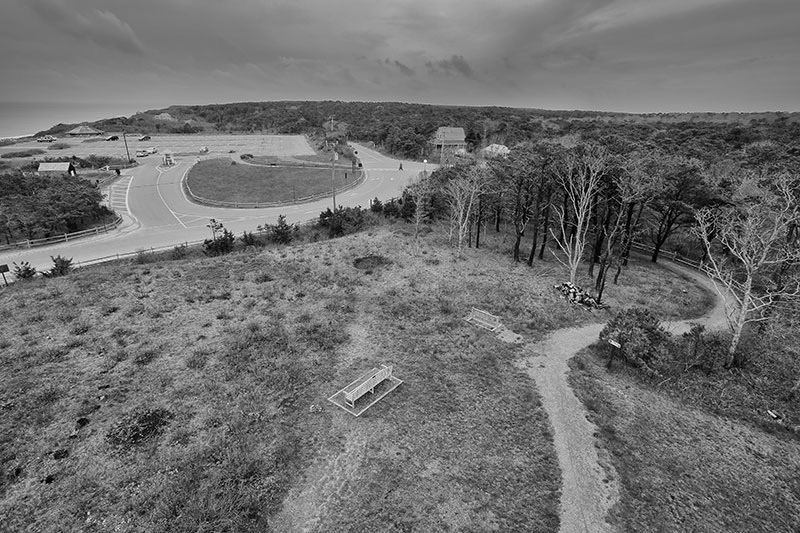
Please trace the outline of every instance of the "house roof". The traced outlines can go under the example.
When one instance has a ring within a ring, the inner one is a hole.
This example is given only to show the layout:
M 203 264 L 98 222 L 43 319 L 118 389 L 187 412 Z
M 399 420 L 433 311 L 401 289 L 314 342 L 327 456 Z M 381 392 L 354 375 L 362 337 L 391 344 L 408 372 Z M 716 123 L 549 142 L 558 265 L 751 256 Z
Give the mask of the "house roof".
M 74 169 L 73 164 L 69 162 L 44 162 L 39 164 L 37 171 L 40 172 L 59 172 L 68 173 L 69 171 Z
M 435 137 L 435 142 L 438 144 L 465 144 L 465 133 L 463 128 L 459 127 L 439 127 L 436 132 Z
M 70 135 L 98 135 L 102 133 L 102 132 L 89 126 L 85 125 L 81 125 L 66 133 Z

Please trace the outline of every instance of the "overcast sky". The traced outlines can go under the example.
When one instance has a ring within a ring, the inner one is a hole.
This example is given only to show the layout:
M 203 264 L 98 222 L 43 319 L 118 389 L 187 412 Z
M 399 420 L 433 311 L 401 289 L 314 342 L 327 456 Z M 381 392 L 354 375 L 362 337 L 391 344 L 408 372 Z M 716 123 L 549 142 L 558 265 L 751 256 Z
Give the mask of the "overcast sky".
M 640 112 L 800 110 L 800 0 L 524 0 L 520 1 L 426 0 L 288 0 L 1 0 L 0 101 L 139 103 L 156 107 L 178 104 L 270 100 L 369 100 Z

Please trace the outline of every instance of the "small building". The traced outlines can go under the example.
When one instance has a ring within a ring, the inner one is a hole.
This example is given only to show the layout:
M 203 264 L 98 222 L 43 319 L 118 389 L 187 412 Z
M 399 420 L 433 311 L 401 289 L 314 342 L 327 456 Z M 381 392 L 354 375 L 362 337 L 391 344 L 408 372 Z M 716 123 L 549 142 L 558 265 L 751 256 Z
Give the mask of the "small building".
M 170 150 L 166 150 L 163 152 L 162 161 L 163 165 L 167 167 L 173 166 L 175 165 L 175 161 L 173 152 Z
M 103 132 L 91 127 L 87 125 L 81 125 L 66 133 L 68 135 L 74 137 L 85 137 L 98 136 L 103 134 Z
M 67 174 L 71 176 L 76 176 L 77 174 L 75 167 L 72 162 L 44 162 L 39 164 L 37 171 L 37 174 L 42 175 L 62 175 Z
M 452 165 L 456 154 L 461 150 L 466 151 L 467 145 L 465 138 L 466 136 L 463 128 L 457 127 L 440 127 L 437 130 L 431 143 L 439 156 L 440 165 Z

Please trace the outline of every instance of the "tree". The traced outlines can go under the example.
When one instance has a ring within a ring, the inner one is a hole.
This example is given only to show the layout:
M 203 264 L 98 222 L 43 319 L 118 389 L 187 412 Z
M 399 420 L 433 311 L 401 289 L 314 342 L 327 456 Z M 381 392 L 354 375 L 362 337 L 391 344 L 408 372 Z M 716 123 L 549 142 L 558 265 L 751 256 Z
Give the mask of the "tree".
M 424 174 L 420 174 L 407 186 L 406 190 L 411 198 L 414 208 L 412 217 L 414 224 L 414 239 L 416 252 L 419 253 L 419 234 L 420 226 L 424 220 L 428 217 L 430 210 L 430 203 L 432 191 L 432 184 L 429 176 Z
M 695 209 L 708 205 L 711 197 L 702 174 L 702 164 L 699 160 L 676 156 L 659 154 L 650 159 L 648 167 L 654 187 L 659 192 L 654 198 L 650 206 L 651 223 L 650 236 L 654 249 L 651 260 L 656 263 L 662 246 L 676 230 L 693 224 Z
M 696 213 L 697 227 L 695 232 L 705 246 L 708 262 L 704 265 L 720 295 L 725 301 L 729 324 L 733 334 L 728 350 L 725 365 L 730 368 L 735 362 L 736 351 L 744 328 L 748 323 L 769 320 L 771 309 L 780 301 L 800 296 L 800 278 L 795 271 L 791 276 L 779 275 L 789 266 L 800 265 L 800 249 L 793 235 L 794 229 L 800 220 L 800 204 L 796 195 L 800 180 L 787 174 L 758 178 L 754 173 L 743 173 L 737 180 L 731 204 L 717 209 L 703 208 Z
M 531 146 L 516 147 L 506 158 L 492 161 L 490 165 L 498 180 L 498 186 L 501 192 L 501 201 L 505 201 L 515 230 L 515 240 L 513 248 L 513 257 L 515 262 L 520 262 L 520 245 L 528 224 L 534 215 L 533 205 L 537 198 L 538 174 L 539 162 Z
M 457 238 L 457 256 L 461 257 L 465 240 L 471 226 L 473 212 L 476 207 L 479 196 L 489 190 L 489 181 L 492 174 L 485 164 L 475 164 L 470 166 L 461 168 L 457 176 L 447 182 L 444 189 L 450 212 L 450 241 L 455 231 Z
M 560 229 L 560 238 L 551 230 L 551 234 L 566 257 L 564 261 L 553 251 L 554 257 L 569 269 L 569 282 L 575 283 L 578 269 L 584 253 L 592 208 L 599 185 L 608 164 L 609 155 L 605 149 L 596 145 L 580 145 L 563 153 L 552 166 L 553 178 L 564 196 L 564 206 L 553 206 Z

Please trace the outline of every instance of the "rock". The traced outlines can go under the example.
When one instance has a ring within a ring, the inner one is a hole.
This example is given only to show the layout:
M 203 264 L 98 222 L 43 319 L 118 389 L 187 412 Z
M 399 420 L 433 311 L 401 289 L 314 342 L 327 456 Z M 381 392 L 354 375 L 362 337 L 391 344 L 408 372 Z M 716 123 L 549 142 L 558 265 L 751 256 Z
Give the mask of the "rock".
M 88 425 L 90 421 L 87 417 L 81 417 L 77 419 L 76 424 L 76 429 L 79 429 Z

